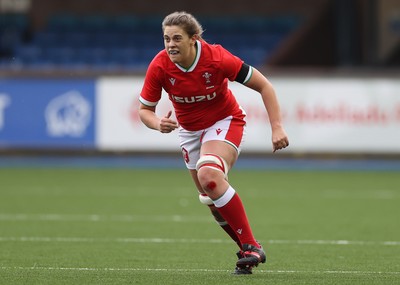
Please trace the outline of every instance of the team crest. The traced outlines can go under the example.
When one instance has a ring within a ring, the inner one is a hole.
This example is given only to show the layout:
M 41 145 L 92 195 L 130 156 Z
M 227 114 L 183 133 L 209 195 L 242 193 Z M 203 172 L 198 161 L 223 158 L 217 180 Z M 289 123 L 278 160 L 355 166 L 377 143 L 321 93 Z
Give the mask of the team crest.
M 211 74 L 207 72 L 206 72 L 201 76 L 205 78 L 205 82 L 206 84 L 210 84 L 211 82 L 210 77 L 211 79 L 212 74 Z

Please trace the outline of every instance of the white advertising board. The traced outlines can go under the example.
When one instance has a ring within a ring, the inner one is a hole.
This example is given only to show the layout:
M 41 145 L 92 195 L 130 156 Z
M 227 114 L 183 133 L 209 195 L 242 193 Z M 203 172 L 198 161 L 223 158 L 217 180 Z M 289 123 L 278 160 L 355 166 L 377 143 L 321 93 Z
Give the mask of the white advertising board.
M 281 105 L 283 122 L 290 139 L 290 146 L 286 151 L 299 152 L 337 152 L 366 153 L 370 152 L 377 153 L 400 152 L 400 81 L 379 79 L 318 79 L 272 78 L 271 81 L 274 86 Z M 263 149 L 264 134 L 270 133 L 267 121 L 262 116 L 264 109 L 261 99 L 257 102 L 253 99 L 249 99 L 247 88 L 238 84 L 232 84 L 232 87 L 243 107 L 247 110 L 249 126 L 247 148 L 259 151 Z
M 274 86 L 281 105 L 283 122 L 290 139 L 290 147 L 284 152 L 301 153 L 335 152 L 346 153 L 385 153 L 400 152 L 400 80 L 345 78 L 302 78 L 274 77 L 270 79 Z M 126 150 L 141 151 L 158 150 L 175 151 L 180 149 L 176 132 L 169 134 L 163 134 L 146 128 L 140 121 L 137 110 L 138 106 L 138 98 L 143 82 L 143 77 L 117 78 L 105 77 L 98 80 L 97 93 L 98 110 L 97 127 L 97 141 L 100 150 Z M 266 112 L 259 94 L 237 83 L 231 83 L 230 86 L 238 100 L 247 113 L 248 128 L 243 152 L 271 152 L 271 133 Z M 172 107 L 165 93 L 163 97 L 157 108 L 159 114 L 166 114 Z
M 170 134 L 164 134 L 147 128 L 140 120 L 138 112 L 139 103 L 138 99 L 143 83 L 143 77 L 123 78 L 116 77 L 114 78 L 99 78 L 97 85 L 97 142 L 99 150 L 136 151 L 148 151 L 155 150 L 168 151 L 175 150 L 180 151 L 177 131 Z M 163 94 L 163 98 L 157 106 L 157 112 L 160 116 L 163 114 L 167 114 L 168 110 L 173 110 L 172 105 L 167 98 L 167 94 Z

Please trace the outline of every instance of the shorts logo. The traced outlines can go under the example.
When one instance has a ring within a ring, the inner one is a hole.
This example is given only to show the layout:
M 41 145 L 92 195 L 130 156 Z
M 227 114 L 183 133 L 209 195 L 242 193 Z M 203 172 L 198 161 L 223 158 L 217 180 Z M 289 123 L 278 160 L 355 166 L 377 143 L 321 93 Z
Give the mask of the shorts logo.
M 219 127 L 216 131 L 217 135 L 219 135 L 222 131 Z

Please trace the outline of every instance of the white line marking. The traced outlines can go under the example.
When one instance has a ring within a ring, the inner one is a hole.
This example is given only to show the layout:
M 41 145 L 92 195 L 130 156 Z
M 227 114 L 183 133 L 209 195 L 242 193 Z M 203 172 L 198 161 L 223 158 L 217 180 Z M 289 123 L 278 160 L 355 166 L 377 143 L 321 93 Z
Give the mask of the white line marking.
M 134 215 L 99 215 L 95 214 L 89 215 L 48 214 L 25 214 L 21 213 L 15 214 L 6 214 L 2 213 L 4 214 L 0 214 L 0 220 L 3 221 L 62 221 L 66 222 L 73 221 L 101 222 L 105 221 L 120 222 L 133 222 L 137 221 L 156 222 L 211 222 L 214 220 L 209 216 L 183 216 L 179 215 L 165 216 L 156 216 Z
M 212 218 L 205 216 L 182 216 L 178 215 L 166 216 L 121 215 L 99 215 L 95 214 L 89 215 L 57 214 L 25 214 L 21 213 L 15 214 L 0 214 L 0 221 L 67 221 L 77 221 L 100 222 L 104 221 L 123 222 L 133 222 L 146 220 L 146 222 L 176 222 L 180 223 L 189 222 L 213 222 Z M 0 237 L 0 242 L 10 241 L 31 242 L 116 242 L 147 243 L 226 243 L 231 241 L 214 239 L 203 240 L 195 239 L 180 239 L 146 238 L 125 238 L 103 239 L 72 237 Z M 268 243 L 275 244 L 290 244 L 331 245 L 371 245 L 400 246 L 400 241 L 360 241 L 338 240 L 269 240 Z
M 232 272 L 231 270 L 217 269 L 186 269 L 164 268 L 96 268 L 84 267 L 80 268 L 74 267 L 35 267 L 37 266 L 29 267 L 18 267 L 20 266 L 12 267 L 2 266 L 0 269 L 3 270 L 45 270 L 50 271 L 54 270 L 65 271 L 138 271 L 161 272 Z M 323 270 L 304 271 L 298 270 L 257 270 L 257 273 L 280 274 L 341 274 L 364 275 L 400 275 L 400 272 L 394 272 L 372 271 L 345 271 Z
M 125 243 L 196 243 L 213 244 L 230 243 L 233 241 L 226 239 L 185 239 L 163 238 L 96 238 L 74 237 L 0 237 L 0 242 L 79 242 L 83 243 L 102 242 Z M 366 245 L 385 246 L 400 246 L 400 241 L 360 241 L 338 240 L 268 240 L 264 243 L 275 244 L 292 244 L 305 245 L 303 244 L 312 245 L 337 245 L 342 246 L 351 245 L 368 246 Z
M 269 243 L 280 244 L 286 244 L 284 243 L 293 244 L 293 243 L 300 244 L 306 244 L 335 245 L 374 245 L 395 246 L 400 246 L 400 241 L 361 241 L 339 240 L 289 240 L 270 240 Z

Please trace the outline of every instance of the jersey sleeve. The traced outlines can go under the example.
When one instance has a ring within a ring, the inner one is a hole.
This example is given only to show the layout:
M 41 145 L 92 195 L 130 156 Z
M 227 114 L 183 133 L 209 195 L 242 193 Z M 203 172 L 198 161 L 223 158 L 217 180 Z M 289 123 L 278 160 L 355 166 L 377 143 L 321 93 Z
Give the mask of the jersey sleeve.
M 234 81 L 237 77 L 241 69 L 244 62 L 238 57 L 232 54 L 228 51 L 225 49 L 221 47 L 222 59 L 222 69 L 225 73 L 225 77 L 229 79 L 230 81 Z
M 161 99 L 162 90 L 161 77 L 161 72 L 157 65 L 154 59 L 150 64 L 146 73 L 143 87 L 139 97 L 139 101 L 143 104 L 147 106 L 153 107 L 157 105 L 159 100 Z

